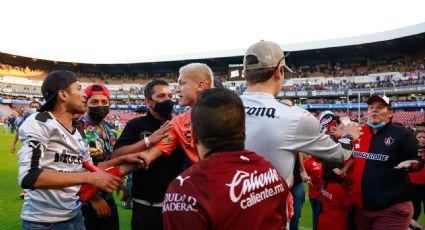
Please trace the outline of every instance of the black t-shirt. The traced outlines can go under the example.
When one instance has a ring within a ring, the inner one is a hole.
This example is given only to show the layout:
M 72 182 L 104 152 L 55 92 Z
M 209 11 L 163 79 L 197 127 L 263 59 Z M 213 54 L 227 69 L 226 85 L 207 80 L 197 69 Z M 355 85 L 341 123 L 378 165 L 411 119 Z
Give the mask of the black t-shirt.
M 132 196 L 136 198 L 153 202 L 162 202 L 168 186 L 171 181 L 182 172 L 182 166 L 184 154 L 183 150 L 179 147 L 169 156 L 164 154 L 149 165 L 149 170 L 139 169 L 133 173 L 133 177 Z M 133 144 L 149 136 L 161 126 L 163 122 L 155 118 L 149 113 L 144 117 L 134 118 L 127 123 L 121 135 L 114 146 L 114 150 L 116 150 L 120 147 Z

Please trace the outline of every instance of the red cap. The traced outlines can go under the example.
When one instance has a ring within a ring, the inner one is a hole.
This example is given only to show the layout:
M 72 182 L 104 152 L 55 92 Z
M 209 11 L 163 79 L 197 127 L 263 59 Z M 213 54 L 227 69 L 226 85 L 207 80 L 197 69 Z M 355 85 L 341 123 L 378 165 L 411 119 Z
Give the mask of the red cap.
M 87 98 L 89 98 L 93 95 L 105 95 L 109 100 L 110 98 L 110 93 L 106 86 L 102 85 L 104 84 L 99 84 L 95 83 L 88 86 L 85 90 L 85 92 L 87 96 Z M 93 91 L 93 87 L 96 86 L 101 87 L 102 91 Z

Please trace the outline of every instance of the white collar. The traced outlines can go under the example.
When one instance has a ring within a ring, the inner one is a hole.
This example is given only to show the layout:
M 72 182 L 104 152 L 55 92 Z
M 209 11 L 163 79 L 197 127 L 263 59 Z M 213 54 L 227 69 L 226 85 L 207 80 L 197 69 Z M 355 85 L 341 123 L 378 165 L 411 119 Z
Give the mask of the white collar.
M 242 95 L 247 96 L 255 96 L 263 98 L 272 99 L 276 99 L 273 94 L 262 92 L 248 92 L 246 91 L 242 93 L 244 94 Z

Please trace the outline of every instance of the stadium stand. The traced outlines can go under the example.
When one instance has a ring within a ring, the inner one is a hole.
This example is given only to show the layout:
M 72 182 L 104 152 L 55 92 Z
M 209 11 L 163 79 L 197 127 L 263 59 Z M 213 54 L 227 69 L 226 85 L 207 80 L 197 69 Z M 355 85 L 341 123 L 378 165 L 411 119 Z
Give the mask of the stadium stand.
M 292 51 L 287 58 L 287 65 L 292 68 L 293 72 L 286 72 L 282 90 L 277 97 L 286 97 L 294 99 L 296 104 L 305 108 L 315 113 L 324 109 L 331 109 L 344 116 L 348 108 L 351 119 L 358 118 L 358 105 L 361 110 L 360 115 L 364 120 L 365 102 L 371 94 L 384 94 L 390 97 L 393 102 L 403 102 L 407 103 L 395 108 L 394 121 L 406 124 L 423 123 L 425 118 L 423 111 L 425 96 L 425 32 L 414 35 L 393 39 L 389 41 L 379 41 L 362 44 L 296 51 Z M 108 119 L 114 123 L 116 119 L 122 125 L 137 114 L 133 111 L 143 103 L 143 96 L 144 84 L 153 79 L 166 79 L 174 92 L 177 86 L 178 69 L 182 66 L 191 62 L 202 62 L 207 64 L 213 69 L 215 77 L 221 81 L 225 87 L 241 94 L 246 90 L 246 82 L 243 77 L 241 69 L 242 56 L 225 57 L 191 60 L 182 60 L 154 63 L 114 64 L 89 64 L 60 62 L 23 57 L 4 53 L 0 53 L 0 95 L 1 103 L 12 109 L 18 105 L 26 105 L 32 100 L 42 100 L 40 89 L 44 77 L 51 71 L 57 69 L 64 69 L 76 72 L 84 87 L 94 82 L 106 84 L 111 93 L 112 102 L 111 111 Z

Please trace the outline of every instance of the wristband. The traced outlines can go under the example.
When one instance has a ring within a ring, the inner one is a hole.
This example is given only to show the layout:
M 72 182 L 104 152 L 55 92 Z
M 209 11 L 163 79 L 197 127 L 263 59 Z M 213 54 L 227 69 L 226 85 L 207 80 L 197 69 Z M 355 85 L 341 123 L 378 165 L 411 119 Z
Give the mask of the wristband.
M 151 144 L 147 136 L 146 138 L 145 136 L 144 140 L 146 147 L 148 147 L 149 148 Z
M 346 144 L 352 144 L 354 140 L 354 139 L 351 135 L 347 134 L 345 135 L 338 139 L 340 140 L 337 140 L 341 143 Z

